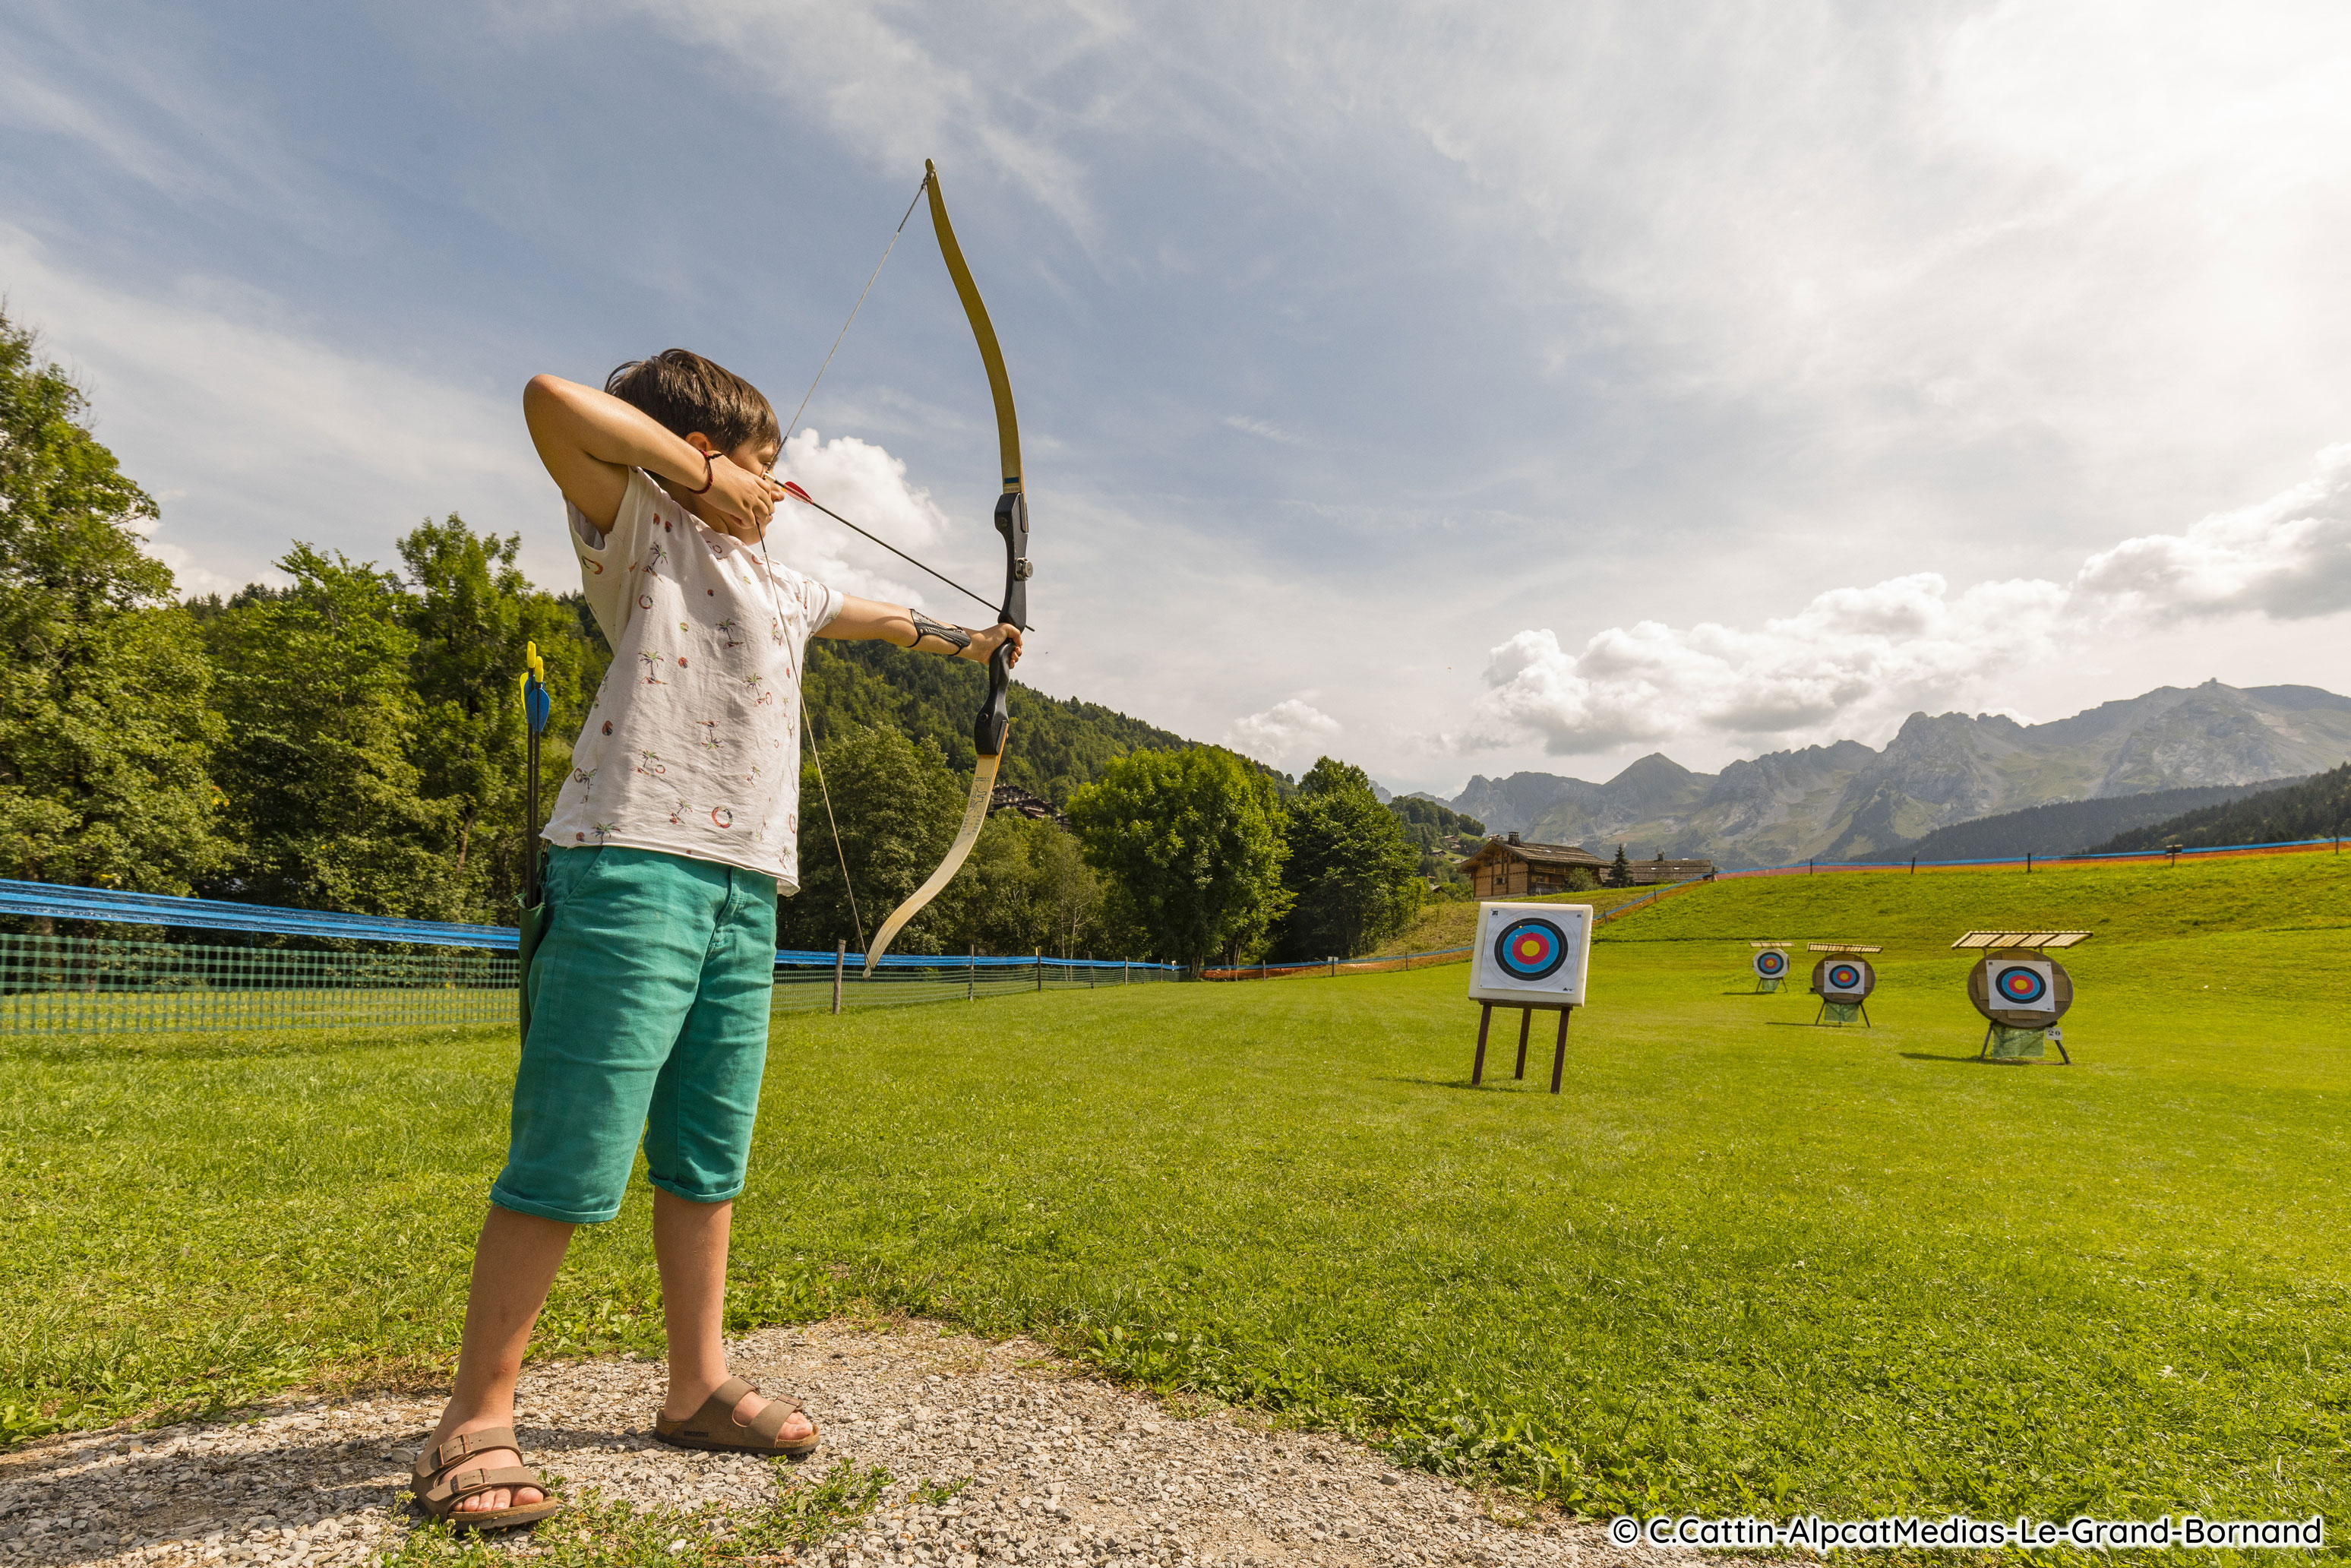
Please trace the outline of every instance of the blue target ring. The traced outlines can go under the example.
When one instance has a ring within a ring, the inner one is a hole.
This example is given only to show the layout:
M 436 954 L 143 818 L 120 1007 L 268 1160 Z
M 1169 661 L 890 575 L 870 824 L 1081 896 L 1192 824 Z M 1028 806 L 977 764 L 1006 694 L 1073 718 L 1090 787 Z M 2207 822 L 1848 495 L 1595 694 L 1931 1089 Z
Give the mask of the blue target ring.
M 1541 917 L 1523 917 L 1508 925 L 1496 937 L 1492 949 L 1494 960 L 1502 972 L 1512 979 L 1531 983 L 1550 977 L 1564 965 L 1571 950 L 1568 938 L 1559 926 Z
M 1784 976 L 1789 967 L 1789 956 L 1783 952 L 1767 949 L 1758 953 L 1753 961 L 1754 971 L 1760 977 L 1765 978 L 1778 978 Z
M 2045 1001 L 2049 989 L 2048 983 L 2036 969 L 2021 965 L 2001 969 L 1995 975 L 1992 988 L 1997 1000 L 2005 1005 L 2022 1008 L 2038 1007 Z

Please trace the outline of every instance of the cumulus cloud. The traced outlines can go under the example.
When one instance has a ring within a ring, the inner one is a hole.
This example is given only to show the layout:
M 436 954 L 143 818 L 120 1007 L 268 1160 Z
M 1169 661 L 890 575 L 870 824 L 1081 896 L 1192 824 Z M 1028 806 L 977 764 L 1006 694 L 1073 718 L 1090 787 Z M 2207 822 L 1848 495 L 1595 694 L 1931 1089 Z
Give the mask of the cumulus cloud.
M 2108 600 L 2117 614 L 2164 620 L 2253 612 L 2283 621 L 2329 614 L 2351 605 L 2351 443 L 2320 453 L 2313 478 L 2256 506 L 2204 517 L 2181 534 L 2135 537 L 2088 558 L 2075 580 L 2076 590 Z
M 935 549 L 947 534 L 948 519 L 926 490 L 907 484 L 907 465 L 879 445 L 851 436 L 824 442 L 816 429 L 805 426 L 792 436 L 775 466 L 777 477 L 796 482 L 818 502 L 901 549 L 953 572 Z M 977 611 L 953 590 L 922 574 L 809 507 L 789 499 L 778 507 L 768 538 L 773 554 L 803 572 L 851 593 L 922 607 L 949 622 L 969 623 Z M 977 591 L 986 580 L 964 578 Z
M 1308 755 L 1321 753 L 1343 729 L 1340 722 L 1301 699 L 1290 698 L 1234 722 L 1228 730 L 1225 743 L 1235 750 L 1276 767 L 1301 760 Z
M 1793 614 L 1748 630 L 1708 622 L 1680 629 L 1650 620 L 1602 631 L 1571 653 L 1550 629 L 1524 630 L 1490 652 L 1472 727 L 1456 740 L 1462 750 L 1506 746 L 1531 737 L 1558 757 L 1604 752 L 1621 746 L 1701 737 L 1784 744 L 1885 732 L 1913 709 L 1981 700 L 2001 676 L 2086 641 L 2115 623 L 2242 613 L 2297 620 L 2351 610 L 2351 444 L 2320 453 L 2313 478 L 2256 506 L 2205 517 L 2180 533 L 2137 536 L 2089 557 L 2069 585 L 2032 579 L 1979 583 L 1954 595 L 1943 576 L 1924 572 L 1821 593 Z

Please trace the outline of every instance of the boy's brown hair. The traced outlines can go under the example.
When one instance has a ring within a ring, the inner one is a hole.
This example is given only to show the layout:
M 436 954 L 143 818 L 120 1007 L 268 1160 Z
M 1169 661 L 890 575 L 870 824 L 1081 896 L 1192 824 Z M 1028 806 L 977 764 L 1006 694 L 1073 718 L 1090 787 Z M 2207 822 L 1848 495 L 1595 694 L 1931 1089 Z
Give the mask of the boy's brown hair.
M 607 378 L 605 392 L 636 407 L 681 437 L 698 431 L 722 453 L 732 453 L 748 443 L 780 442 L 780 426 L 771 403 L 755 386 L 703 356 L 674 347 L 651 358 L 622 364 Z

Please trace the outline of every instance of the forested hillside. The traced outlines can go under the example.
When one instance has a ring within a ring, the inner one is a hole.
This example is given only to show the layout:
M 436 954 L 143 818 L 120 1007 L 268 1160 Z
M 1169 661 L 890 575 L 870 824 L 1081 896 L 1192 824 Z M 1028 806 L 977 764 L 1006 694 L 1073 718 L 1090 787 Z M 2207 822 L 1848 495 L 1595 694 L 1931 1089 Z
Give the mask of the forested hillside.
M 2230 803 L 2196 810 L 2121 834 L 2097 846 L 2095 853 L 2160 849 L 2175 841 L 2189 849 L 2302 841 L 2341 834 L 2351 827 L 2351 762 L 2287 787 L 2250 795 Z
M 1858 863 L 1883 862 L 1914 857 L 1925 862 L 2019 858 L 2028 854 L 2053 857 L 2084 852 L 2091 845 L 2116 834 L 2161 822 L 2193 810 L 2217 806 L 2299 781 L 2289 778 L 2246 784 L 2161 790 L 2137 795 L 2053 803 L 1959 823 L 1855 857 Z
M 812 641 L 802 686 L 820 744 L 847 725 L 880 726 L 937 746 L 953 771 L 968 776 L 976 762 L 971 726 L 987 689 L 987 672 L 975 663 L 910 653 L 885 643 Z M 1000 779 L 1063 806 L 1076 789 L 1098 780 L 1111 761 L 1137 751 L 1177 751 L 1195 742 L 1096 704 L 1050 697 L 1015 682 L 1008 703 L 1012 725 Z

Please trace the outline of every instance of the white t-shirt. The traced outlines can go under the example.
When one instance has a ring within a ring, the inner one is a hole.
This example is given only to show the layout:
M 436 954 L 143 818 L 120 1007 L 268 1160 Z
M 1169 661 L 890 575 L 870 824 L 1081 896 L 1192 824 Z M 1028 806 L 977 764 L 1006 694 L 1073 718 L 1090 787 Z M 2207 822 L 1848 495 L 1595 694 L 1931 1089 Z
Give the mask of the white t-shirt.
M 771 873 L 784 893 L 797 892 L 797 821 L 801 664 L 807 638 L 831 622 L 845 601 L 841 592 L 778 565 L 770 570 L 760 549 L 707 527 L 639 471 L 631 470 L 625 497 L 610 532 L 601 534 L 575 508 L 566 505 L 585 595 L 615 654 L 575 747 L 572 768 L 542 835 L 558 847 L 609 845 L 654 851 Z

